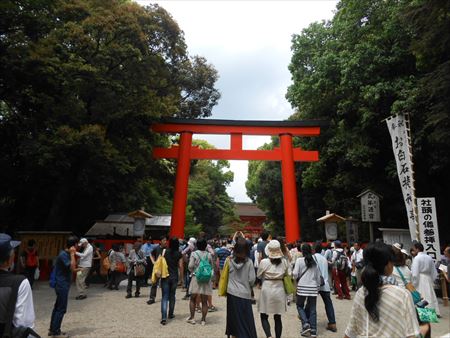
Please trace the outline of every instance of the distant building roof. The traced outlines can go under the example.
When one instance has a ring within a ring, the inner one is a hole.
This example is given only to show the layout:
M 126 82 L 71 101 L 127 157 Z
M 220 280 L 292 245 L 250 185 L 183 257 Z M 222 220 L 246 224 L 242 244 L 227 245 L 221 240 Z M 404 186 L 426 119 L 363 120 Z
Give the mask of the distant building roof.
M 266 215 L 264 211 L 258 208 L 256 204 L 252 203 L 237 202 L 239 203 L 235 203 L 235 210 L 237 215 L 240 216 L 253 216 L 266 217 Z
M 134 218 L 130 217 L 125 213 L 117 213 L 115 214 L 111 214 L 106 217 L 105 220 L 99 220 L 86 232 L 85 236 L 106 236 L 110 235 L 112 236 L 116 235 L 123 236 L 132 236 L 133 234 Z M 145 218 L 145 223 L 146 227 L 152 228 L 159 227 L 170 227 L 171 221 L 171 215 L 155 215 L 151 218 Z
M 148 213 L 143 210 L 139 209 L 132 212 L 128 213 L 128 216 L 134 218 L 149 218 L 153 217 L 152 215 Z
M 170 227 L 171 223 L 171 215 L 169 214 L 165 214 L 167 215 L 155 215 L 151 218 L 147 218 L 145 224 L 147 226 L 160 226 L 164 227 L 165 226 Z

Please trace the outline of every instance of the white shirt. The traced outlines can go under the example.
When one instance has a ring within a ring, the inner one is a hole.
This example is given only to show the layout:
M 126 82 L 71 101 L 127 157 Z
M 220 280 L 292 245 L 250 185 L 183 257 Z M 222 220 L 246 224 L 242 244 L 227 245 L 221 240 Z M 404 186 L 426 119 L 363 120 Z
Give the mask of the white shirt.
M 22 326 L 27 327 L 34 328 L 35 314 L 34 309 L 32 292 L 31 287 L 28 280 L 24 279 L 19 287 L 15 311 L 13 319 L 13 324 L 15 327 Z
M 92 266 L 93 252 L 93 247 L 88 242 L 87 246 L 82 253 L 78 252 L 76 254 L 80 259 L 78 265 L 80 267 L 86 268 L 90 268 Z
M 314 253 L 313 257 L 316 261 L 320 272 L 323 278 L 325 283 L 324 285 L 320 287 L 319 291 L 331 292 L 330 291 L 330 287 L 328 281 L 328 262 L 326 258 L 322 255 L 318 253 Z
M 354 252 L 351 257 L 351 261 L 356 264 L 357 263 L 363 261 L 363 249 L 359 249 L 359 250 Z
M 424 274 L 429 275 L 433 281 L 437 278 L 437 272 L 434 265 L 433 259 L 429 256 L 423 252 L 419 252 L 413 261 L 411 269 L 412 277 L 412 282 L 415 287 L 417 287 L 419 280 L 419 275 Z

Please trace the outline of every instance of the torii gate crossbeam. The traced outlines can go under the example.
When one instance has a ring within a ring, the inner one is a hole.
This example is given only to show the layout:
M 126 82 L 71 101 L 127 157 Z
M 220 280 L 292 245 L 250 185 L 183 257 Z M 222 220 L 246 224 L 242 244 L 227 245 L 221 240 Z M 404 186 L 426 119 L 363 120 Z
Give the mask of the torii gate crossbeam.
M 286 238 L 287 242 L 292 242 L 300 238 L 299 214 L 298 209 L 294 162 L 298 161 L 307 162 L 318 161 L 319 157 L 318 151 L 306 151 L 299 148 L 293 148 L 292 136 L 308 137 L 320 135 L 320 127 L 323 123 L 319 121 L 245 121 L 215 120 L 167 119 L 160 123 L 152 124 L 151 131 L 159 133 L 180 133 L 180 145 L 169 148 L 154 148 L 153 153 L 154 158 L 170 158 L 178 160 L 175 186 L 174 201 L 172 211 L 171 236 L 184 237 L 185 212 L 187 200 L 190 160 L 197 159 L 253 160 L 281 161 L 285 222 Z M 201 149 L 197 147 L 192 147 L 192 134 L 230 134 L 230 149 Z M 280 148 L 275 148 L 271 150 L 242 150 L 242 139 L 243 135 L 261 135 L 278 136 L 280 140 Z

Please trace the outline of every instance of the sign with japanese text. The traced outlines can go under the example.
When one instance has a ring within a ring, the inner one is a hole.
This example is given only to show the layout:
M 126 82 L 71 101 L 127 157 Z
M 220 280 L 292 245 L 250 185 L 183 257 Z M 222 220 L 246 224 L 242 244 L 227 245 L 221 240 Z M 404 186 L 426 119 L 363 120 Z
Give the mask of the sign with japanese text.
M 393 150 L 396 161 L 398 176 L 402 191 L 408 219 L 408 224 L 412 240 L 417 239 L 416 233 L 417 219 L 417 215 L 415 209 L 416 202 L 415 200 L 414 183 L 412 165 L 412 158 L 410 150 L 409 139 L 404 116 L 400 114 L 386 119 L 392 142 Z
M 380 207 L 379 196 L 371 191 L 369 190 L 361 196 L 361 218 L 363 222 L 381 222 L 380 215 Z
M 421 242 L 424 246 L 426 254 L 432 257 L 434 261 L 440 260 L 440 245 L 438 229 L 437 216 L 435 202 L 435 198 L 432 197 L 428 198 L 417 198 L 418 205 L 419 225 L 420 230 Z

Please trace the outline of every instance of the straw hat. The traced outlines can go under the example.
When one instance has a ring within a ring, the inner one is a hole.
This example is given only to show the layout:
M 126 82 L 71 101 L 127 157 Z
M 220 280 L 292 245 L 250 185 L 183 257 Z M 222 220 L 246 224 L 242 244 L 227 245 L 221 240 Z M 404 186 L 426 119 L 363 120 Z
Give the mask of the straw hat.
M 403 249 L 402 248 L 400 244 L 399 243 L 396 243 L 392 244 L 392 246 L 399 250 Z
M 265 247 L 265 253 L 268 257 L 272 259 L 281 258 L 283 257 L 283 254 L 280 247 L 280 242 L 276 240 L 271 240 Z

